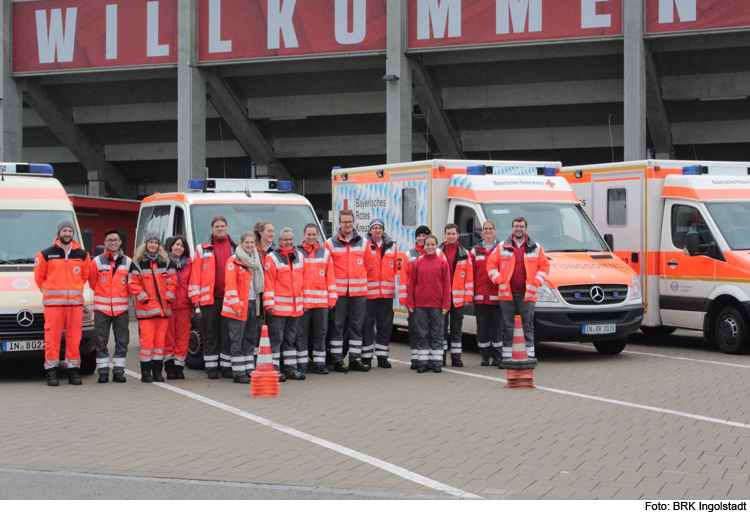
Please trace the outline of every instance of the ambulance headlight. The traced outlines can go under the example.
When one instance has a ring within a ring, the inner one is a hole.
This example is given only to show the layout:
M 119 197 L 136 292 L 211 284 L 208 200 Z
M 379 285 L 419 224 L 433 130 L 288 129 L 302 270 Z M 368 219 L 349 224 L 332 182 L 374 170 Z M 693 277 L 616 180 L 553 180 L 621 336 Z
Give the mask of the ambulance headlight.
M 632 278 L 631 285 L 631 299 L 638 299 L 642 298 L 641 288 L 640 283 L 640 279 L 638 275 L 637 275 Z
M 85 305 L 83 308 L 83 323 L 90 323 L 94 322 L 94 310 L 93 305 Z
M 538 289 L 537 298 L 537 302 L 559 303 L 559 301 L 557 297 L 548 285 L 545 284 Z

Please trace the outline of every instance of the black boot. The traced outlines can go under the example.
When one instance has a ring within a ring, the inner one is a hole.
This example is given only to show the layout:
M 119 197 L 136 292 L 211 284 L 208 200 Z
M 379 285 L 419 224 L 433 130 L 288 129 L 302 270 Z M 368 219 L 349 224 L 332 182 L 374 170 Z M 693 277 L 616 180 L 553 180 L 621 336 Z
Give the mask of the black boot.
M 54 367 L 53 369 L 46 369 L 45 374 L 48 386 L 59 386 L 59 382 L 57 376 L 57 371 Z
M 459 354 L 451 354 L 451 366 L 460 368 L 464 366 L 461 359 L 461 355 Z
M 145 383 L 151 383 L 154 381 L 152 375 L 151 369 L 152 365 L 152 361 L 146 361 L 140 363 L 141 367 L 141 372 L 142 374 L 141 381 Z
M 368 367 L 371 367 L 372 365 L 372 358 L 362 358 L 361 360 L 364 365 Z
M 99 373 L 98 383 L 108 383 L 109 379 L 109 371 L 103 371 Z
M 492 353 L 492 357 L 491 366 L 499 367 L 502 361 L 501 357 L 501 353 L 493 350 Z
M 377 357 L 377 361 L 378 365 L 376 365 L 380 368 L 386 368 L 384 369 L 392 368 L 391 364 L 389 362 L 387 357 Z
M 336 361 L 334 364 L 334 370 L 335 372 L 348 373 L 349 369 L 349 367 L 344 364 L 343 361 Z
M 485 366 L 490 366 L 489 359 L 489 350 L 482 350 L 480 351 L 481 357 L 481 361 L 480 366 L 487 367 Z
M 245 371 L 241 371 L 243 372 L 239 373 L 233 377 L 233 381 L 234 383 L 243 384 L 249 384 L 251 383 L 251 379 Z
M 426 373 L 428 369 L 428 367 L 426 363 L 420 363 L 418 364 L 417 373 L 421 374 L 422 373 Z
M 175 379 L 182 380 L 180 379 L 185 379 L 184 371 L 184 367 L 180 365 L 175 365 Z
M 432 369 L 434 373 L 442 373 L 442 366 L 440 363 L 436 363 L 432 365 Z
M 296 369 L 288 368 L 286 369 L 285 370 L 285 376 L 287 379 L 298 380 L 302 380 L 306 379 L 306 376 Z
M 417 370 L 418 368 L 418 360 L 412 359 L 411 362 L 410 370 Z
M 350 361 L 349 369 L 352 371 L 367 372 L 370 370 L 370 367 L 364 364 L 360 358 L 358 358 Z
M 69 384 L 74 385 L 82 385 L 82 381 L 80 377 L 80 368 L 68 368 L 68 374 Z
M 154 382 L 164 382 L 165 380 L 162 374 L 163 364 L 164 364 L 163 360 L 152 360 L 152 376 Z
M 169 359 L 164 362 L 164 369 L 167 375 L 166 377 L 168 380 L 172 380 L 177 379 L 176 375 L 174 359 Z
M 285 382 L 287 379 L 284 373 L 284 372 L 279 371 L 278 373 L 279 377 L 279 382 Z
M 124 372 L 118 371 L 113 371 L 113 382 L 118 383 L 123 383 L 127 382 L 125 377 Z
M 206 370 L 207 378 L 210 379 L 219 379 L 219 373 L 217 368 L 207 368 Z
M 224 378 L 229 379 L 233 379 L 233 375 L 231 367 L 222 367 L 221 370 L 221 377 Z

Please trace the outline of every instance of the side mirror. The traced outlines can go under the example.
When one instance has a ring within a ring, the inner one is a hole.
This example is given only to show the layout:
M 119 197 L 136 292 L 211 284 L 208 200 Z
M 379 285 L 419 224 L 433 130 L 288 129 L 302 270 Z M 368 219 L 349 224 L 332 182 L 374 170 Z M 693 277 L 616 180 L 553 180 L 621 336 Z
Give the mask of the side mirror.
M 458 238 L 459 243 L 467 250 L 472 248 L 471 241 L 471 235 L 469 234 L 460 234 Z
M 700 251 L 700 234 L 697 232 L 688 232 L 686 238 L 686 247 L 689 255 L 694 256 L 699 255 Z
M 614 251 L 614 238 L 612 234 L 605 234 L 604 236 L 604 240 L 607 245 L 608 246 L 610 251 Z
M 98 256 L 102 254 L 106 251 L 106 246 L 102 245 L 98 245 L 95 249 L 95 256 Z

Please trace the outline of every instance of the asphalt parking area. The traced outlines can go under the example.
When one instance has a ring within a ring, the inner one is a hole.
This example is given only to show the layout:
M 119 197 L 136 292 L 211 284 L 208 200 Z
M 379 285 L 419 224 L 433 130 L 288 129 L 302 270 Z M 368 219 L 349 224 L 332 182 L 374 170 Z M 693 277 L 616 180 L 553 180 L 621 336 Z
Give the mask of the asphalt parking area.
M 696 333 L 681 332 L 657 343 L 637 334 L 621 356 L 602 356 L 586 345 L 548 344 L 538 347 L 537 390 L 505 389 L 503 370 L 479 367 L 479 354 L 466 349 L 463 369 L 446 368 L 442 374 L 417 374 L 408 368 L 409 348 L 403 343 L 392 344 L 393 369 L 362 373 L 309 375 L 306 381 L 282 383 L 280 399 L 250 399 L 249 388 L 224 380 L 208 381 L 202 371 L 187 371 L 187 380 L 167 383 L 177 391 L 129 378 L 126 384 L 97 385 L 95 376 L 87 376 L 82 387 L 47 388 L 37 370 L 0 366 L 0 393 L 5 404 L 0 412 L 4 432 L 0 438 L 0 468 L 292 486 L 425 496 L 503 498 L 746 499 L 750 494 L 750 419 L 747 402 L 750 356 L 725 356 L 705 345 Z M 137 349 L 131 345 L 128 369 L 138 371 Z

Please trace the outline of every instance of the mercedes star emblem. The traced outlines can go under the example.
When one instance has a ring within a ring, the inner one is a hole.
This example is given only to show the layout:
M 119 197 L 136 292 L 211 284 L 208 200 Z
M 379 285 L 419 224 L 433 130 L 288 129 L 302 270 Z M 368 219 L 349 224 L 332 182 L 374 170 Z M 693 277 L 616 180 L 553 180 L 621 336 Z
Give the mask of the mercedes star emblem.
M 596 303 L 600 303 L 604 300 L 605 296 L 604 292 L 602 288 L 598 286 L 595 286 L 590 289 L 590 296 L 592 300 Z
M 23 327 L 27 327 L 31 326 L 34 320 L 34 315 L 31 311 L 27 310 L 23 310 L 17 313 L 17 321 L 19 325 Z

